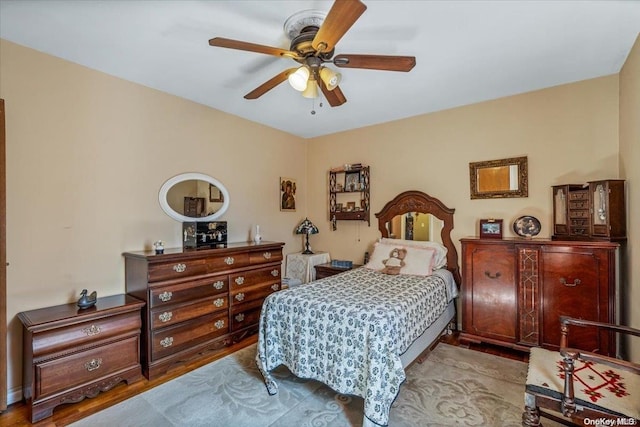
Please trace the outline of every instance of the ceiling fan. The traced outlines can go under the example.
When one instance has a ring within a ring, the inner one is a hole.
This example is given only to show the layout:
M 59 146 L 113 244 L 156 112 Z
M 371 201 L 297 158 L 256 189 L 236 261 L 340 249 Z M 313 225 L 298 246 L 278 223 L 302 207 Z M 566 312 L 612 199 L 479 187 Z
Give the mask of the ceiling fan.
M 248 51 L 292 59 L 302 65 L 283 71 L 245 95 L 244 99 L 256 99 L 286 80 L 305 97 L 314 98 L 318 96 L 318 86 L 332 107 L 344 104 L 346 99 L 339 86 L 341 75 L 323 64 L 330 63 L 339 68 L 354 68 L 391 71 L 410 71 L 416 64 L 416 57 L 358 54 L 341 54 L 334 56 L 335 45 L 351 27 L 367 8 L 360 0 L 336 0 L 325 18 L 323 13 L 315 11 L 305 11 L 290 17 L 285 24 L 285 30 L 292 40 L 289 50 L 219 37 L 208 40 L 210 46 L 220 47 Z

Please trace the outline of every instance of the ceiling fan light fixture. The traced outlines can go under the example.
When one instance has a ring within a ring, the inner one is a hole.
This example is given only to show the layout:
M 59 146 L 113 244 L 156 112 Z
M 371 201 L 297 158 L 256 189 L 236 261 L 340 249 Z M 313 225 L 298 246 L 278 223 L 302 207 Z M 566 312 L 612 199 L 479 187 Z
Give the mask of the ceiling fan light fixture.
M 306 89 L 302 92 L 302 96 L 306 98 L 316 98 L 319 96 L 318 87 L 315 79 L 314 78 L 310 78 L 307 83 Z
M 339 84 L 341 80 L 341 74 L 334 71 L 324 66 L 320 71 L 320 77 L 329 91 L 334 90 Z
M 290 84 L 295 90 L 303 92 L 307 87 L 307 83 L 309 79 L 309 70 L 306 66 L 302 66 L 294 72 L 288 76 L 288 80 Z

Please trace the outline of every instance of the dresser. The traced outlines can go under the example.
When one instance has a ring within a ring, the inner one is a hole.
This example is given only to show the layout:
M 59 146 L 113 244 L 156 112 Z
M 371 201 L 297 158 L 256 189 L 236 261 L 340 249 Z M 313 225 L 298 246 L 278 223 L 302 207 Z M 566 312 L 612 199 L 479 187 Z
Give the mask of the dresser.
M 205 249 L 165 249 L 163 254 L 156 254 L 152 251 L 130 252 L 124 253 L 126 289 L 127 293 L 147 303 L 143 311 L 141 348 L 143 372 L 148 379 L 156 378 L 175 366 L 217 352 L 250 336 L 257 333 L 261 308 L 265 297 L 281 288 L 282 242 L 263 242 L 259 244 L 244 243 L 229 243 L 225 248 Z
M 614 323 L 616 318 L 616 251 L 619 244 L 608 242 L 553 241 L 548 239 L 488 239 L 466 238 L 461 240 L 463 257 L 462 272 L 463 279 L 461 288 L 462 324 L 461 340 L 471 342 L 484 342 L 524 350 L 534 346 L 540 346 L 550 349 L 559 349 L 560 329 L 559 316 L 563 315 L 589 320 Z M 616 336 L 607 332 L 598 333 L 590 328 L 572 327 L 569 346 L 591 351 L 595 350 L 611 356 L 616 356 Z
M 23 393 L 29 412 L 31 423 L 52 415 L 54 408 L 59 405 L 78 402 L 87 397 L 95 397 L 100 391 L 107 391 L 123 381 L 129 383 L 142 379 L 139 351 L 139 339 L 141 331 L 141 310 L 144 302 L 126 295 L 117 295 L 97 299 L 95 306 L 87 309 L 79 309 L 76 304 L 66 304 L 17 313 L 23 325 Z

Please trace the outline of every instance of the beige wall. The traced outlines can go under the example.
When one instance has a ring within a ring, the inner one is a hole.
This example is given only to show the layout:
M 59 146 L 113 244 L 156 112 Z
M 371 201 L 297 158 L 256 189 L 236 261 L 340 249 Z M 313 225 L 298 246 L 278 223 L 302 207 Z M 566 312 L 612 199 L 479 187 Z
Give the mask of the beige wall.
M 308 204 L 309 216 L 320 228 L 320 234 L 313 236 L 315 247 L 329 250 L 333 257 L 359 261 L 379 234 L 374 215 L 370 228 L 364 223 L 339 221 L 337 231 L 331 231 L 327 209 L 326 170 L 342 164 L 360 162 L 371 166 L 371 204 L 374 214 L 397 194 L 406 190 L 421 190 L 438 198 L 448 206 L 456 209 L 454 239 L 477 234 L 478 220 L 482 218 L 502 218 L 505 223 L 504 235 L 513 236 L 510 225 L 519 216 L 527 214 L 536 216 L 542 223 L 541 237 L 550 237 L 552 216 L 551 185 L 566 183 L 582 183 L 588 180 L 618 177 L 618 76 L 614 75 L 524 94 L 327 136 L 310 140 L 308 170 L 309 196 Z M 527 155 L 529 167 L 529 198 L 471 200 L 469 192 L 469 162 Z
M 632 327 L 640 328 L 640 225 L 637 220 L 640 216 L 640 52 L 640 35 L 636 41 L 620 73 L 620 167 L 621 177 L 627 181 L 627 227 L 628 241 L 627 245 L 626 276 L 623 285 L 625 299 L 628 303 L 623 314 L 623 321 Z M 631 342 L 630 353 L 635 361 L 640 360 L 640 340 L 636 339 Z
M 551 184 L 619 177 L 618 122 L 619 89 L 617 75 L 595 79 L 318 138 L 307 141 L 215 110 L 125 81 L 0 40 L 0 96 L 7 101 L 7 248 L 8 261 L 9 383 L 10 391 L 20 389 L 20 330 L 16 312 L 76 300 L 82 287 L 97 291 L 102 296 L 124 292 L 122 251 L 146 248 L 156 239 L 166 240 L 168 246 L 180 246 L 180 224 L 167 217 L 158 206 L 157 193 L 164 180 L 183 172 L 204 172 L 222 181 L 231 193 L 231 205 L 224 217 L 229 223 L 231 241 L 247 240 L 256 224 L 260 224 L 264 239 L 286 241 L 285 253 L 299 251 L 302 243 L 291 231 L 305 214 L 320 227 L 320 234 L 310 237 L 313 250 L 329 250 L 332 257 L 359 261 L 379 234 L 373 214 L 371 227 L 359 222 L 338 222 L 338 231 L 331 231 L 327 211 L 327 170 L 340 164 L 361 162 L 372 166 L 372 212 L 376 212 L 399 192 L 411 189 L 423 190 L 456 209 L 454 240 L 476 234 L 478 218 L 504 218 L 506 235 L 512 235 L 508 225 L 519 216 L 531 213 L 543 223 L 542 236 L 551 235 Z M 529 158 L 529 197 L 520 199 L 469 200 L 468 162 L 525 155 Z M 298 179 L 297 213 L 279 212 L 278 176 Z M 307 164 L 288 160 L 307 158 Z
M 5 41 L 0 41 L 0 97 L 6 99 L 7 145 L 7 259 L 7 300 L 10 393 L 20 386 L 21 347 L 20 326 L 15 313 L 25 310 L 75 301 L 84 287 L 103 296 L 124 292 L 123 251 L 144 249 L 160 238 L 170 247 L 181 246 L 181 225 L 163 213 L 158 202 L 158 191 L 165 180 L 182 172 L 203 172 L 220 180 L 230 191 L 230 207 L 223 219 L 229 222 L 229 241 L 247 241 L 258 223 L 264 239 L 286 241 L 285 253 L 301 250 L 301 241 L 291 232 L 304 216 L 306 203 L 306 163 L 290 160 L 306 158 L 307 142 L 297 137 L 188 101 L 85 68 Z M 298 178 L 297 212 L 279 212 L 279 175 Z

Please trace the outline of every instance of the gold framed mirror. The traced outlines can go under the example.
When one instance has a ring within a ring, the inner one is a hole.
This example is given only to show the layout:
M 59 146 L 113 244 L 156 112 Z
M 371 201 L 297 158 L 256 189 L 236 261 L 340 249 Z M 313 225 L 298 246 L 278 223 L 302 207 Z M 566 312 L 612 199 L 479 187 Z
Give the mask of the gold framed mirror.
M 528 197 L 528 165 L 527 156 L 520 157 L 476 162 L 469 163 L 470 181 L 470 193 L 471 199 Z

